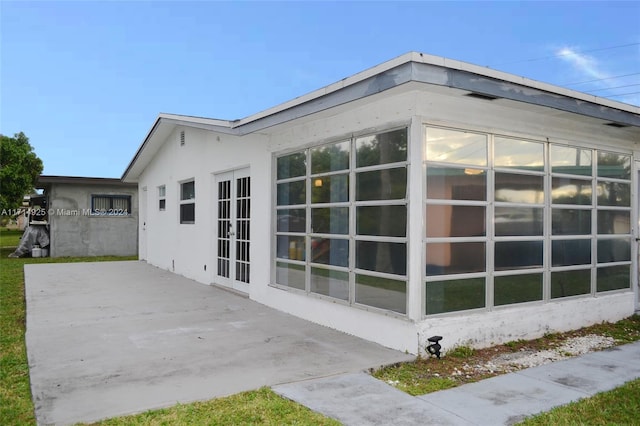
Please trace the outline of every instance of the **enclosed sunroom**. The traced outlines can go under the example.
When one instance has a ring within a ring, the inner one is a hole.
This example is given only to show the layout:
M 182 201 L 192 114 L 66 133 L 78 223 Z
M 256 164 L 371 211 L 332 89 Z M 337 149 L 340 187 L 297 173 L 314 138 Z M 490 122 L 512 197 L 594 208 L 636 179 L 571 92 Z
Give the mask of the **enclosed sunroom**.
M 402 350 L 418 353 L 431 335 L 444 335 L 444 347 L 462 343 L 481 346 L 623 318 L 638 309 L 637 245 L 640 108 L 462 63 L 413 52 L 254 116 L 231 122 L 219 120 L 161 114 L 125 174 L 125 181 L 138 181 L 141 198 L 141 259 L 205 283 L 227 286 L 248 294 L 252 299 L 292 314 Z M 162 186 L 165 210 L 155 209 Z M 185 203 L 189 205 L 189 223 L 181 221 Z M 185 200 L 180 194 L 186 183 L 192 197 Z

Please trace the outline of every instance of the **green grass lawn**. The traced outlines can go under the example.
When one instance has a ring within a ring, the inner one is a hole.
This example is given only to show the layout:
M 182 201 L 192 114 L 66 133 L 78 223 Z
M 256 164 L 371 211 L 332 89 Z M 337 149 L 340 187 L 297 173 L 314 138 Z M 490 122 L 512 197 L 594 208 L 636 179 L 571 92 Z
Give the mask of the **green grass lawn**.
M 18 245 L 24 231 L 16 230 L 12 230 L 0 229 L 0 247 L 15 247 Z
M 559 407 L 549 412 L 532 417 L 518 424 L 525 426 L 556 425 L 640 425 L 640 378 L 613 390 L 601 393 L 589 398 Z

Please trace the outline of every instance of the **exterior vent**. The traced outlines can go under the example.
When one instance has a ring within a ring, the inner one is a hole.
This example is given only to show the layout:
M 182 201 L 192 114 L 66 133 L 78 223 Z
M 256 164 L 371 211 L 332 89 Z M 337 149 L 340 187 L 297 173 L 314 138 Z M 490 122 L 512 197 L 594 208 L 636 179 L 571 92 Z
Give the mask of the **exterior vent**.
M 181 131 L 180 132 L 180 146 L 184 146 L 185 144 L 185 131 L 183 130 Z
M 499 97 L 490 95 L 473 92 L 472 92 L 465 95 L 466 96 L 479 99 L 492 101 L 496 99 L 499 99 Z
M 625 128 L 630 126 L 624 124 L 613 122 L 608 122 L 610 123 L 605 123 L 604 125 L 617 128 Z

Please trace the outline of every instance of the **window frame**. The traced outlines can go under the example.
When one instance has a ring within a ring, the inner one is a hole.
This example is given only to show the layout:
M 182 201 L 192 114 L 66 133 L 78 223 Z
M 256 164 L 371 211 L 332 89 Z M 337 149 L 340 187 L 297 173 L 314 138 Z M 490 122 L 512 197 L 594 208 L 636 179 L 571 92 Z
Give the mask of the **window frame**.
M 179 182 L 178 200 L 179 220 L 179 224 L 195 224 L 195 207 L 196 197 L 195 178 L 191 178 Z M 183 199 L 183 185 L 193 183 L 193 197 L 191 198 Z M 187 220 L 183 219 L 184 212 L 183 210 L 183 206 L 187 206 L 192 204 L 193 212 L 193 220 Z
M 272 181 L 274 192 L 273 198 L 272 269 L 271 286 L 304 294 L 367 310 L 380 311 L 392 316 L 407 317 L 409 308 L 408 266 L 409 252 L 409 222 L 407 221 L 404 237 L 357 235 L 356 211 L 357 207 L 396 205 L 404 205 L 409 210 L 408 190 L 409 186 L 410 150 L 410 124 L 406 124 L 365 133 L 327 140 L 303 148 L 278 152 L 273 154 L 274 171 Z M 406 248 L 404 275 L 393 274 L 356 268 L 356 244 L 361 241 L 398 243 L 403 243 Z M 402 167 L 406 168 L 405 193 L 403 199 L 377 200 L 356 200 L 356 182 L 358 173 L 379 170 L 388 170 Z M 406 146 L 405 160 L 380 164 L 357 167 L 357 142 L 359 138 L 375 136 L 403 130 Z M 356 299 L 356 279 L 363 276 L 404 282 L 404 304 L 401 311 L 359 303 Z M 340 240 L 348 241 L 348 262 L 344 267 L 315 262 L 311 258 L 312 251 L 311 244 L 319 239 Z M 315 232 L 312 228 L 312 213 L 318 209 L 331 209 L 333 208 L 347 209 L 349 220 L 347 233 L 327 233 Z M 349 163 L 346 168 L 323 170 L 313 173 L 312 152 L 317 152 L 318 148 L 342 144 L 348 141 Z M 321 200 L 324 202 L 313 202 L 312 198 L 313 188 L 317 180 L 346 174 L 348 181 L 348 196 L 346 200 Z M 346 273 L 349 277 L 347 299 L 331 296 L 312 290 L 312 274 L 324 269 L 329 277 L 333 273 L 340 275 Z M 306 221 L 304 232 L 278 231 L 278 211 L 290 209 L 304 209 Z M 305 202 L 301 204 L 278 204 L 278 185 L 299 181 L 305 182 Z M 305 174 L 293 177 L 287 176 L 278 179 L 278 159 L 298 154 L 304 152 Z M 301 238 L 304 243 L 304 252 L 303 259 L 285 259 L 283 246 L 278 246 L 277 240 L 282 237 Z M 291 265 L 281 271 L 289 275 L 290 267 L 305 269 L 304 287 L 283 284 L 278 282 L 280 264 Z
M 94 194 L 91 194 L 91 216 L 110 217 L 127 217 L 132 215 L 131 206 L 132 208 L 132 196 L 125 194 L 103 194 L 98 193 Z M 96 198 L 109 199 L 109 207 L 106 209 L 101 209 L 99 210 L 95 208 Z M 114 207 L 114 200 L 126 200 L 127 207 L 124 209 Z
M 158 203 L 158 210 L 161 211 L 166 211 L 166 185 L 161 185 L 157 187 Z

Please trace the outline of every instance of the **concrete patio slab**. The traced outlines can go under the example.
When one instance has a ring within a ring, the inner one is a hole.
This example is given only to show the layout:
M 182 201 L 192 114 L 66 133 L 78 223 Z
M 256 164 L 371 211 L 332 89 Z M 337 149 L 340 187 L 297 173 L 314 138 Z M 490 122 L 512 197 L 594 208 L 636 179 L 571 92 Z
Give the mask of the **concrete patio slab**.
M 184 402 L 213 398 L 265 386 L 351 372 L 411 359 L 409 355 L 290 316 L 219 288 L 204 285 L 137 261 L 122 262 L 25 265 L 27 311 L 27 346 L 32 390 L 38 423 L 60 425 L 106 418 Z

